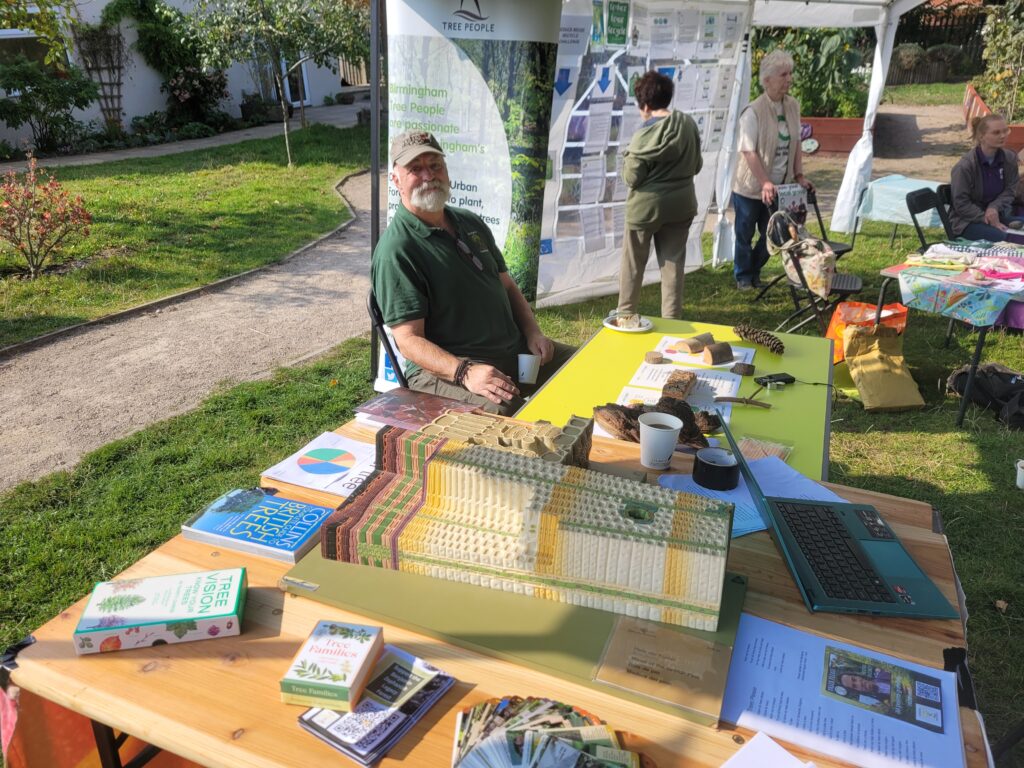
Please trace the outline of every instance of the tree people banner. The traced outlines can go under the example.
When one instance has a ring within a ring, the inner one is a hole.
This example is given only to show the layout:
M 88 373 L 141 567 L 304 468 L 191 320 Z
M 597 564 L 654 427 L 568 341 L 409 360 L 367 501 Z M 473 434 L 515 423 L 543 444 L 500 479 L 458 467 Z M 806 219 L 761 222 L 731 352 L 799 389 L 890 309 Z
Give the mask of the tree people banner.
M 645 71 L 656 69 L 674 80 L 673 108 L 691 115 L 699 126 L 702 143 L 703 169 L 694 180 L 699 208 L 688 236 L 686 270 L 702 265 L 701 233 L 714 190 L 720 150 L 728 143 L 728 133 L 741 57 L 750 23 L 750 3 L 715 0 L 682 3 L 678 0 L 567 0 L 563 5 L 555 78 L 549 150 L 552 171 L 546 183 L 543 207 L 541 250 L 536 297 L 539 306 L 562 304 L 591 297 L 616 293 L 625 225 L 625 202 L 628 191 L 621 176 L 623 154 L 642 123 L 632 86 Z M 644 283 L 660 280 L 656 258 L 649 259 Z
M 490 227 L 504 255 L 509 271 L 528 298 L 534 297 L 540 244 L 540 224 L 561 3 L 545 0 L 387 0 L 388 55 L 389 138 L 411 128 L 433 132 L 446 152 L 452 187 L 451 203 L 480 215 Z M 400 200 L 392 184 L 388 196 L 389 221 Z

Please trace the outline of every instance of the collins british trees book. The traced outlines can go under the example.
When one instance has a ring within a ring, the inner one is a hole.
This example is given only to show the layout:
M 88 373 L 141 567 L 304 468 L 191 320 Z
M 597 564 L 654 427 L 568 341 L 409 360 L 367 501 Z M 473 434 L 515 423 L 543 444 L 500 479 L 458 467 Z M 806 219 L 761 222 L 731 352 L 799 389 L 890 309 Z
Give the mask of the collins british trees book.
M 382 631 L 380 627 L 352 624 L 325 620 L 319 622 L 294 658 L 287 672 L 280 681 L 281 699 L 287 703 L 349 711 L 358 700 L 376 663 L 382 647 Z
M 335 510 L 331 507 L 315 505 L 274 495 L 266 489 L 237 489 L 224 494 L 182 525 L 182 536 L 217 546 L 246 552 L 290 563 L 294 563 L 318 543 L 321 523 Z

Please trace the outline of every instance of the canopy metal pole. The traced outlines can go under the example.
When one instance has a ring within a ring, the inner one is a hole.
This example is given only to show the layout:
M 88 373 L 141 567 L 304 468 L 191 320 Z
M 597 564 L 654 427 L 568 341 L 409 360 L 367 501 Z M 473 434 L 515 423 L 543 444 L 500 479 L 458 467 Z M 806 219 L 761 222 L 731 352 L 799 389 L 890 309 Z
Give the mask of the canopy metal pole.
M 371 259 L 379 238 L 380 229 L 380 146 L 381 102 L 381 73 L 380 54 L 381 22 L 381 4 L 385 0 L 371 0 L 370 5 L 370 69 L 369 74 L 370 88 L 370 172 L 371 176 L 370 235 L 370 252 Z M 375 326 L 371 323 L 370 381 L 375 382 L 379 363 L 379 350 L 380 344 Z

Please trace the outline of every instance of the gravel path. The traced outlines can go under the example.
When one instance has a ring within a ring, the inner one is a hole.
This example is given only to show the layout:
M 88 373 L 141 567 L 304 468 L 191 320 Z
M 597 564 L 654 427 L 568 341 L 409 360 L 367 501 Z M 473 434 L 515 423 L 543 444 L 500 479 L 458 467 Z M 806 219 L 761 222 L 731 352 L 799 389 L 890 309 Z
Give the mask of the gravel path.
M 364 302 L 368 285 L 370 176 L 366 173 L 348 180 L 340 189 L 357 218 L 347 227 L 278 265 L 164 307 L 91 327 L 0 361 L 0 414 L 4 415 L 0 448 L 0 491 L 60 469 L 72 469 L 84 454 L 153 423 L 194 408 L 220 384 L 263 378 L 275 369 L 315 357 L 348 338 L 368 331 Z M 883 105 L 876 126 L 875 177 L 891 173 L 935 179 L 943 178 L 968 145 L 958 107 L 901 107 Z M 807 159 L 808 171 L 821 191 L 822 208 L 830 211 L 847 158 L 814 156 Z M 323 122 L 350 123 L 355 113 L 326 107 Z
M 264 378 L 275 369 L 313 358 L 351 337 L 369 331 L 364 299 L 368 290 L 370 174 L 365 173 L 348 179 L 340 189 L 356 217 L 348 226 L 280 264 L 161 308 L 95 326 L 0 361 L 0 412 L 4 420 L 0 442 L 0 490 L 59 470 L 73 468 L 84 454 L 154 423 L 196 407 L 209 393 L 222 384 Z

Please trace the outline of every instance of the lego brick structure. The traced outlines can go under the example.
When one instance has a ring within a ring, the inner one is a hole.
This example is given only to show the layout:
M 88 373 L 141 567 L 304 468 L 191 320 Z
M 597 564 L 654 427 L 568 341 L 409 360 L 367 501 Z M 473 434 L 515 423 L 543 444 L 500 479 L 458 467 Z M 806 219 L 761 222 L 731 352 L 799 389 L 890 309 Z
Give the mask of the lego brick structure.
M 710 631 L 717 629 L 731 526 L 731 505 L 538 457 L 493 446 L 388 427 L 377 435 L 377 470 L 324 524 L 321 545 L 324 558 L 410 572 Z

